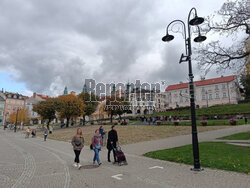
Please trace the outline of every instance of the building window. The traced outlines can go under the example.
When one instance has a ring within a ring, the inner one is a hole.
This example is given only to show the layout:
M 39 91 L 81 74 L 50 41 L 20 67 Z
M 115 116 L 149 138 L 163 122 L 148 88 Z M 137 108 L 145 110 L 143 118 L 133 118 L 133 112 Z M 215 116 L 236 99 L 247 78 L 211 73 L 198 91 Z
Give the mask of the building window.
M 216 97 L 214 98 L 219 99 L 219 93 L 216 93 Z
M 202 92 L 205 92 L 205 88 L 203 86 L 202 88 Z
M 9 104 L 7 108 L 8 108 L 9 111 L 11 108 L 11 106 Z
M 11 101 L 9 99 L 8 104 L 11 104 Z
M 226 84 L 222 84 L 222 89 L 226 89 Z
M 219 89 L 218 85 L 215 85 L 215 90 L 219 90 Z
M 203 94 L 202 96 L 202 100 L 206 100 L 206 95 Z
M 209 94 L 209 99 L 212 100 L 212 94 Z
M 184 102 L 183 101 L 183 97 L 181 95 L 180 97 L 180 103 Z
M 227 98 L 226 92 L 223 92 L 223 98 Z

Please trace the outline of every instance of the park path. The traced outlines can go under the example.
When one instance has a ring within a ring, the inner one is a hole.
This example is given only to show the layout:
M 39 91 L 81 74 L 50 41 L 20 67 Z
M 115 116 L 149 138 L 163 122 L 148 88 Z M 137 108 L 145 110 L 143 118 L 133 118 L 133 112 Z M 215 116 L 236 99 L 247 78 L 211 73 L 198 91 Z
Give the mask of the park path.
M 103 164 L 97 168 L 91 168 L 93 153 L 88 146 L 84 148 L 80 157 L 81 163 L 85 166 L 80 171 L 72 167 L 73 153 L 70 143 L 48 139 L 45 143 L 41 138 L 33 138 L 25 139 L 23 134 L 0 130 L 0 187 L 6 188 L 7 187 L 15 188 L 19 187 L 28 188 L 32 187 L 41 188 L 45 187 L 66 188 L 84 187 L 93 188 L 129 188 L 185 188 L 217 188 L 227 187 L 238 188 L 249 188 L 250 182 L 249 175 L 238 173 L 219 170 L 206 169 L 201 172 L 193 172 L 189 170 L 191 166 L 164 161 L 157 160 L 139 156 L 143 151 L 159 149 L 160 147 L 165 148 L 177 146 L 184 144 L 189 144 L 190 135 L 170 138 L 158 141 L 160 146 L 155 147 L 155 141 L 128 145 L 123 147 L 129 164 L 126 166 L 115 166 L 106 161 L 107 152 L 105 148 L 101 153 L 101 157 Z M 234 133 L 245 131 L 250 129 L 250 125 L 245 126 L 238 126 L 231 129 L 226 129 L 201 133 L 199 135 L 199 140 L 203 142 L 216 137 L 225 136 Z M 145 145 L 146 149 L 142 149 Z M 150 142 L 152 144 L 149 148 Z
M 169 137 L 169 138 L 143 142 L 131 144 L 123 146 L 123 149 L 128 153 L 139 155 L 143 155 L 143 154 L 148 152 L 153 151 L 171 148 L 177 147 L 189 144 L 193 143 L 192 142 L 192 135 L 190 134 L 188 135 L 184 135 L 173 137 Z M 237 126 L 230 128 L 222 129 L 198 133 L 198 138 L 199 142 L 209 141 L 213 141 L 217 138 L 237 133 L 242 132 L 250 131 L 250 125 L 239 125 L 241 126 Z M 190 128 L 190 133 L 191 131 L 191 126 Z

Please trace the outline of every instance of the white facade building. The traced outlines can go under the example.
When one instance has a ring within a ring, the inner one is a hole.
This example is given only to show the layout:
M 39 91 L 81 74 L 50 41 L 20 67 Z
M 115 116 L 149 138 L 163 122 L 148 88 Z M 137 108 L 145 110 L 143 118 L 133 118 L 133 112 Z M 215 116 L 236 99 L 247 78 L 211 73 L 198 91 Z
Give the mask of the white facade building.
M 239 86 L 237 79 L 237 77 L 233 75 L 234 76 L 228 76 L 204 80 L 194 82 L 195 98 L 195 102 L 196 106 L 200 108 L 212 106 L 216 105 L 233 104 L 237 104 L 241 97 Z M 166 88 L 167 100 L 169 105 L 168 108 L 173 108 L 190 106 L 189 95 L 189 83 L 179 83 L 181 84 L 170 85 Z
M 37 104 L 38 102 L 43 101 L 49 98 L 49 96 L 37 94 L 35 93 L 33 93 L 33 96 L 25 100 L 25 106 L 29 111 L 31 120 L 30 121 L 31 125 L 32 124 L 42 123 L 41 122 L 39 114 L 36 113 L 38 112 L 34 112 L 33 109 L 33 105 Z

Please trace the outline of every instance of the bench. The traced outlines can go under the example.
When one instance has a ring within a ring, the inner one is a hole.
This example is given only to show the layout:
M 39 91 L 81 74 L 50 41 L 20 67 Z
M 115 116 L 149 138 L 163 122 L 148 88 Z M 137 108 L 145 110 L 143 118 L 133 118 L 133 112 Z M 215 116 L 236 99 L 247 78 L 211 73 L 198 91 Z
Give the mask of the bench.
M 162 121 L 157 120 L 156 122 L 155 120 L 156 125 L 161 125 Z
M 216 123 L 220 123 L 219 124 L 223 123 L 223 125 L 226 125 L 226 122 L 224 121 L 215 121 L 214 120 L 213 125 L 216 125 Z

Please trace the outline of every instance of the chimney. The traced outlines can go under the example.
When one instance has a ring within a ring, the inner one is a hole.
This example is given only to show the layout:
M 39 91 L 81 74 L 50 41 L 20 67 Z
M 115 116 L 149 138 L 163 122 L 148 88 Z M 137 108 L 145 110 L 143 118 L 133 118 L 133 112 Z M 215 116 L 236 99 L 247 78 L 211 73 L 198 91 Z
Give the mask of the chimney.
M 201 81 L 205 80 L 205 76 L 201 76 L 200 79 Z

